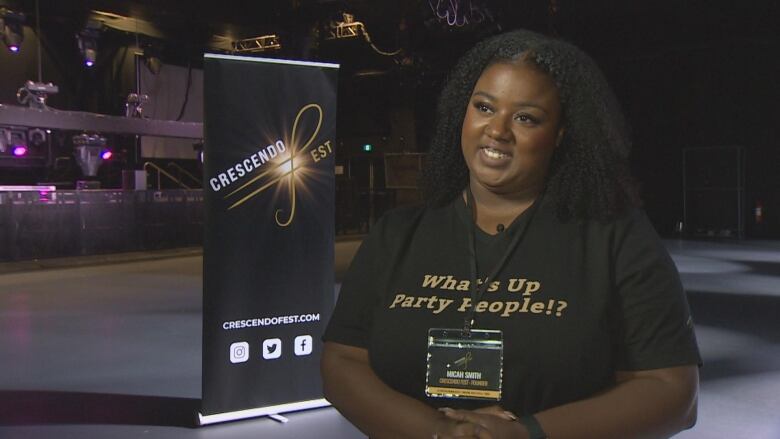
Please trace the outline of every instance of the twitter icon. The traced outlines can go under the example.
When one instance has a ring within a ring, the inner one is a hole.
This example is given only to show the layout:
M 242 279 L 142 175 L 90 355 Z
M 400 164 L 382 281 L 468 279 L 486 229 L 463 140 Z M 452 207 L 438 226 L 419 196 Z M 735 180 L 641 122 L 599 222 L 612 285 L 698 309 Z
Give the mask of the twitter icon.
M 275 359 L 280 357 L 282 353 L 282 341 L 278 338 L 264 340 L 262 344 L 262 354 L 264 359 Z

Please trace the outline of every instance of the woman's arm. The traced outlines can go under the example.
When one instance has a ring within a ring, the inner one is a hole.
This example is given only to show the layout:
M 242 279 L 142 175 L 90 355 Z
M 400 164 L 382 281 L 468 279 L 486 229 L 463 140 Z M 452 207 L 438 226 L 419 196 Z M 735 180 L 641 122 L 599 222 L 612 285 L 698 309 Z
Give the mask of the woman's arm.
M 417 400 L 402 394 L 392 389 L 379 379 L 370 367 L 367 350 L 331 342 L 325 342 L 321 364 L 325 397 L 347 418 L 362 431 L 374 438 L 410 439 L 417 438 L 425 439 L 454 437 L 465 438 L 480 437 L 477 424 L 461 422 L 449 419 L 440 412 Z
M 625 371 L 617 373 L 617 384 L 610 389 L 594 397 L 550 409 L 536 414 L 537 418 L 550 439 L 589 438 L 618 439 L 635 438 L 666 438 L 695 424 L 696 416 L 698 385 L 698 369 L 695 365 L 678 367 L 631 372 Z
M 642 438 L 655 439 L 668 437 L 695 424 L 696 418 L 698 383 L 698 369 L 695 365 L 640 371 L 625 371 L 616 373 L 617 385 L 595 396 L 539 412 L 535 416 L 550 439 L 623 439 Z M 487 427 L 496 418 L 474 412 L 459 410 L 448 414 L 451 418 L 474 422 Z

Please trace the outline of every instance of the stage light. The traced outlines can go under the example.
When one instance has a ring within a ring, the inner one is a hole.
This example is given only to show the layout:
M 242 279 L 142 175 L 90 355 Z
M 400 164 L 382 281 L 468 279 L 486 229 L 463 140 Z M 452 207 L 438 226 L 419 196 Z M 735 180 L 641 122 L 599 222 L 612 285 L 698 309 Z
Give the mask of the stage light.
M 42 109 L 47 109 L 46 101 L 49 95 L 56 94 L 58 93 L 58 87 L 52 83 L 47 83 L 35 82 L 28 80 L 23 87 L 19 88 L 16 95 L 19 103 L 23 105 L 27 105 L 31 108 Z
M 150 41 L 143 44 L 142 47 L 136 48 L 135 54 L 142 57 L 144 63 L 152 74 L 157 75 L 162 68 L 163 64 L 161 60 L 163 51 L 161 43 L 154 41 Z
M 79 49 L 84 59 L 85 66 L 92 67 L 96 63 L 98 47 L 97 41 L 100 35 L 102 24 L 94 21 L 89 21 L 84 30 L 77 34 L 76 37 Z
M 8 151 L 12 156 L 19 157 L 26 156 L 30 152 L 28 140 L 28 134 L 27 129 L 18 127 L 5 127 L 0 129 L 0 152 Z
M 13 155 L 17 157 L 21 157 L 26 155 L 28 153 L 28 149 L 26 146 L 22 145 L 15 145 L 13 149 Z
M 108 150 L 104 150 L 101 154 L 101 158 L 104 160 L 109 160 L 113 155 L 112 151 Z
M 152 55 L 145 55 L 144 60 L 145 64 L 152 74 L 157 75 L 160 71 L 162 67 L 162 63 L 159 57 Z
M 97 175 L 97 172 L 103 160 L 103 154 L 107 149 L 106 147 L 107 139 L 97 134 L 90 135 L 85 133 L 73 136 L 72 140 L 75 152 L 74 153 L 77 163 L 81 169 L 84 176 L 93 177 Z
M 126 117 L 134 117 L 143 118 L 143 105 L 149 101 L 149 96 L 145 94 L 130 93 L 127 98 L 125 105 L 126 109 L 125 114 Z
M 371 144 L 364 144 L 363 147 L 363 151 L 366 152 L 372 152 L 373 150 L 373 145 Z
M 0 31 L 2 31 L 2 37 L 5 44 L 12 53 L 17 53 L 20 51 L 21 45 L 24 39 L 23 26 L 25 19 L 24 13 L 18 13 L 5 8 L 0 8 Z
M 33 128 L 28 131 L 28 140 L 29 144 L 34 145 L 32 146 L 38 147 L 42 145 L 46 142 L 47 138 L 47 134 L 44 130 L 37 128 Z

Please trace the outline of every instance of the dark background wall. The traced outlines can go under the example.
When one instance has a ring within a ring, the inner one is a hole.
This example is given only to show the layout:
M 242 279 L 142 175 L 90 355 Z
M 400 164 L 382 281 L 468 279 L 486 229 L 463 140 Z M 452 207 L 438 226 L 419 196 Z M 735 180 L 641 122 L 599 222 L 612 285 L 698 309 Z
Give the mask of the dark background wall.
M 503 30 L 522 27 L 560 36 L 582 47 L 596 59 L 618 95 L 633 129 L 634 147 L 631 164 L 642 185 L 642 192 L 649 215 L 661 234 L 672 235 L 676 223 L 683 218 L 683 148 L 729 146 L 743 148 L 745 193 L 741 212 L 748 232 L 758 236 L 780 236 L 780 157 L 779 151 L 780 45 L 780 6 L 772 0 L 736 1 L 654 1 L 498 0 L 443 2 L 436 1 L 300 0 L 272 2 L 216 2 L 166 1 L 68 1 L 40 0 L 44 80 L 58 83 L 62 92 L 48 101 L 55 108 L 121 114 L 125 97 L 134 86 L 131 47 L 136 36 L 115 31 L 102 32 L 98 66 L 84 69 L 74 38 L 92 8 L 140 18 L 159 24 L 165 38 L 141 38 L 161 44 L 163 62 L 197 67 L 213 35 L 229 35 L 236 39 L 277 32 L 285 44 L 282 50 L 265 56 L 338 62 L 342 65 L 339 87 L 339 159 L 343 163 L 361 155 L 359 148 L 368 138 L 377 145 L 374 156 L 386 151 L 425 151 L 432 124 L 436 96 L 450 67 L 461 53 L 478 40 Z M 13 55 L 0 50 L 0 104 L 15 103 L 16 89 L 27 79 L 36 79 L 34 1 L 0 0 L 0 4 L 26 11 L 28 19 L 22 54 Z M 322 37 L 330 20 L 339 19 L 341 11 L 348 11 L 365 24 L 376 46 L 385 51 L 404 50 L 393 57 L 378 54 L 364 40 L 325 41 Z M 462 26 L 450 26 L 434 12 L 454 3 L 471 7 L 471 12 L 459 11 L 469 22 Z M 731 184 L 716 177 L 730 173 L 707 161 L 706 157 L 698 161 L 714 187 Z M 763 224 L 755 224 L 754 209 L 759 202 L 763 207 Z M 703 196 L 721 200 L 732 195 L 711 193 Z M 717 200 L 703 201 L 715 206 Z

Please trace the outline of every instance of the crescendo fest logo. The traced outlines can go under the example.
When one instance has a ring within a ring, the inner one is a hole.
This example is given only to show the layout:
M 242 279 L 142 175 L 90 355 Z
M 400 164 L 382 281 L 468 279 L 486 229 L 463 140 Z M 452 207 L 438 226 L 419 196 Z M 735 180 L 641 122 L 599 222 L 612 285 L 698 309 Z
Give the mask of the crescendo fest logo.
M 289 195 L 289 209 L 276 209 L 274 217 L 278 226 L 285 227 L 289 226 L 295 217 L 296 209 L 297 192 L 308 193 L 310 184 L 316 181 L 319 176 L 324 176 L 325 172 L 308 165 L 318 162 L 333 153 L 332 141 L 328 140 L 316 147 L 312 147 L 321 129 L 323 118 L 323 111 L 320 105 L 313 103 L 302 106 L 295 118 L 288 146 L 281 138 L 265 147 L 208 181 L 215 193 L 231 184 L 249 176 L 265 165 L 274 165 L 254 176 L 226 195 L 223 199 L 230 200 L 229 211 L 240 206 L 265 191 L 273 188 L 275 192 L 273 199 L 275 203 L 286 187 Z M 307 112 L 313 112 L 316 119 L 313 129 L 304 142 L 305 133 L 301 133 L 302 119 Z

